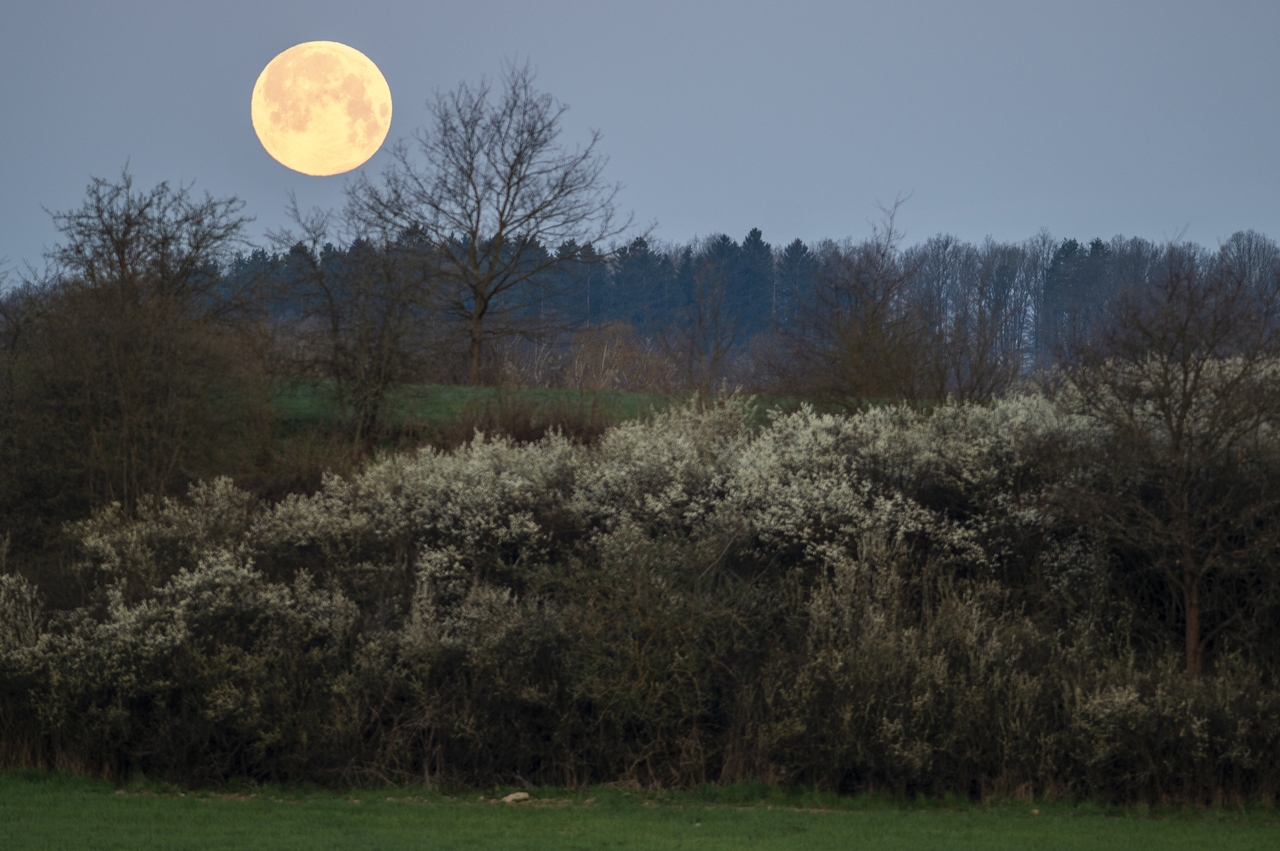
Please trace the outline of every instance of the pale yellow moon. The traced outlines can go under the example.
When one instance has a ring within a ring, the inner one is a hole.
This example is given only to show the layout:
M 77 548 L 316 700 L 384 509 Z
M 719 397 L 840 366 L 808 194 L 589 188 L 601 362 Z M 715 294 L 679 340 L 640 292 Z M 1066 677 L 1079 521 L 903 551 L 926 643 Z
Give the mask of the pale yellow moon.
M 254 86 L 251 105 L 252 124 L 260 141 L 270 155 L 285 166 L 308 175 L 327 176 L 349 171 L 363 164 L 379 149 L 389 130 L 393 111 L 390 90 L 378 67 L 361 52 L 337 42 L 316 41 L 299 44 L 277 55 L 262 71 Z

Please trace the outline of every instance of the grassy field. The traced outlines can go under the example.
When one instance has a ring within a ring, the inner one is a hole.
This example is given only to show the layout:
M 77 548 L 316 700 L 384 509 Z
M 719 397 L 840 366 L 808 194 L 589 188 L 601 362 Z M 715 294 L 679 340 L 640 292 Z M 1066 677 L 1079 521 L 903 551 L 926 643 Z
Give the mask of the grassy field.
M 661 409 L 677 398 L 659 394 L 616 391 L 583 391 L 551 389 L 513 389 L 436 385 L 409 385 L 396 389 L 389 403 L 389 419 L 396 424 L 408 421 L 429 425 L 448 424 L 472 414 L 496 410 L 504 406 L 516 406 L 536 410 L 558 408 L 567 410 L 594 409 L 610 420 L 628 420 L 642 416 L 652 409 Z M 281 421 L 298 426 L 305 426 L 337 419 L 329 388 L 324 381 L 292 381 L 280 384 L 272 398 L 272 407 Z
M 524 849 L 852 849 L 1222 849 L 1272 849 L 1280 847 L 1280 814 L 1277 810 L 1156 812 L 1054 804 L 974 805 L 960 802 L 908 804 L 874 799 L 737 791 L 652 794 L 605 788 L 581 792 L 534 790 L 531 801 L 506 805 L 495 799 L 500 792 L 447 795 L 400 788 L 339 794 L 317 791 L 256 789 L 246 793 L 183 792 L 161 787 L 114 788 L 110 783 L 28 772 L 0 773 L 0 845 L 7 849 Z

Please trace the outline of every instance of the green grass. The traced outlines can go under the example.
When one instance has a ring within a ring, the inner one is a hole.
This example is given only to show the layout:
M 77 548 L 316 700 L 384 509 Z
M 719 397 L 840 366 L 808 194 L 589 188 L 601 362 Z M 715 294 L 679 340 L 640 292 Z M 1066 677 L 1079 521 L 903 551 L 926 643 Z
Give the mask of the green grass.
M 538 410 L 555 406 L 572 409 L 596 407 L 609 419 L 628 420 L 643 416 L 651 410 L 664 408 L 677 398 L 654 393 L 635 393 L 619 391 L 584 391 L 553 389 L 521 389 L 435 385 L 406 385 L 396 390 L 389 401 L 390 419 L 396 423 L 412 421 L 428 425 L 448 425 L 468 413 L 509 404 L 524 405 Z M 272 396 L 272 407 L 281 421 L 301 426 L 336 420 L 338 412 L 332 401 L 329 382 L 320 380 L 310 381 L 295 380 L 281 383 Z
M 119 791 L 109 783 L 31 772 L 0 773 L 0 845 L 7 849 L 341 849 L 709 849 L 1135 849 L 1273 849 L 1280 846 L 1280 813 L 1273 809 L 1151 812 L 1058 804 L 976 805 L 961 801 L 908 803 L 877 799 L 785 794 L 755 790 L 649 794 L 613 788 L 574 792 L 534 789 L 532 802 L 508 805 L 493 800 L 505 791 L 451 795 L 400 788 L 339 794 L 311 790 L 252 789 L 244 794 L 182 791 L 163 787 L 133 786 Z
M 620 391 L 582 391 L 555 389 L 501 389 L 485 387 L 477 388 L 453 386 L 411 385 L 401 390 L 392 406 L 396 414 L 405 417 L 411 416 L 424 423 L 449 422 L 471 410 L 511 403 L 526 405 L 535 409 L 544 409 L 556 406 L 571 410 L 590 409 L 594 404 L 606 418 L 622 421 L 640 418 L 651 410 L 664 408 L 673 401 L 673 397 L 650 393 L 636 393 Z

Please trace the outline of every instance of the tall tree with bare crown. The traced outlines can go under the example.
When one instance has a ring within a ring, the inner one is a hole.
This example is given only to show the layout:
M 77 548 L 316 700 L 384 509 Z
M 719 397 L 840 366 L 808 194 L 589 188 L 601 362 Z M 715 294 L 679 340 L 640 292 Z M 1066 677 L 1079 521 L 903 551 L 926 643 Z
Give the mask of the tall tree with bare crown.
M 615 199 L 621 186 L 604 181 L 605 158 L 597 152 L 600 131 L 593 131 L 586 145 L 569 148 L 560 141 L 561 120 L 568 107 L 534 88 L 534 71 L 527 65 L 505 67 L 498 92 L 485 79 L 475 86 L 465 83 L 431 103 L 432 125 L 418 133 L 412 143 L 395 147 L 392 163 L 377 181 L 362 176 L 349 190 L 349 212 L 368 226 L 418 233 L 425 248 L 435 253 L 443 282 L 437 293 L 439 309 L 465 325 L 469 342 L 469 382 L 480 384 L 482 351 L 487 340 L 533 331 L 532 304 L 556 276 L 546 274 L 555 266 L 581 260 L 553 251 L 566 242 L 601 245 L 621 235 L 631 222 L 618 220 Z

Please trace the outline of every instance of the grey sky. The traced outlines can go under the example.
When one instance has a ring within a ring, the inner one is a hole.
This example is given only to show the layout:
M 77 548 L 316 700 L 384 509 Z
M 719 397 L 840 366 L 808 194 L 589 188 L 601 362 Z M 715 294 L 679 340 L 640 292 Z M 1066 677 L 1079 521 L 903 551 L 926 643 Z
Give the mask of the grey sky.
M 290 189 L 303 206 L 338 207 L 345 177 L 311 178 L 280 167 L 260 148 L 249 121 L 249 97 L 259 71 L 276 53 L 298 42 L 328 38 L 365 52 L 386 74 L 396 104 L 389 142 L 407 135 L 426 122 L 425 103 L 434 91 L 499 73 L 504 59 L 531 60 L 542 88 L 568 104 L 566 141 L 582 140 L 589 126 L 601 129 L 610 178 L 624 183 L 621 204 L 668 241 L 723 231 L 738 239 L 757 226 L 771 242 L 864 235 L 879 202 L 912 192 L 899 220 L 910 243 L 944 231 L 969 239 L 1023 239 L 1044 226 L 1059 237 L 1134 235 L 1163 240 L 1181 233 L 1208 246 L 1245 227 L 1280 237 L 1280 2 L 1033 2 L 651 2 L 331 2 L 70 2 L 13 0 L 0 22 L 0 151 L 0 255 L 11 266 L 37 260 L 56 235 L 45 211 L 77 207 L 91 176 L 115 177 L 126 162 L 144 188 L 163 179 L 246 200 L 255 236 L 280 225 Z M 384 153 L 365 167 L 380 170 Z

